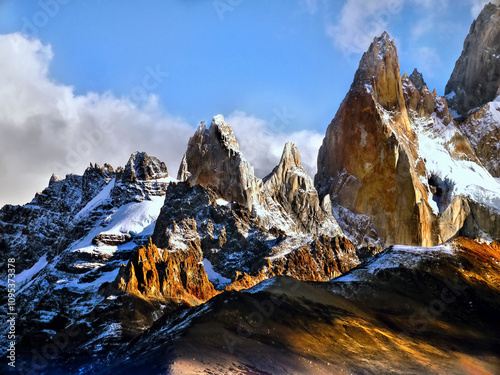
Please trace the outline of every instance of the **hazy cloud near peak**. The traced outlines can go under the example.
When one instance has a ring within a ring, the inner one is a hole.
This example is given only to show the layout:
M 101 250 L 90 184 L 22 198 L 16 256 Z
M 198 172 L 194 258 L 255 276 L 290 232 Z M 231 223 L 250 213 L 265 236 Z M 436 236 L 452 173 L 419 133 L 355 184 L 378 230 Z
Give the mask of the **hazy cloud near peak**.
M 183 119 L 172 116 L 159 108 L 154 91 L 149 91 L 140 103 L 132 102 L 133 88 L 130 97 L 118 98 L 110 92 L 100 93 L 90 92 L 84 95 L 75 95 L 72 87 L 54 82 L 48 74 L 53 55 L 50 45 L 44 45 L 38 40 L 30 40 L 17 33 L 0 36 L 0 54 L 6 58 L 0 60 L 0 207 L 6 204 L 23 204 L 30 201 L 36 192 L 45 188 L 52 173 L 63 175 L 70 173 L 81 174 L 90 162 L 108 163 L 115 167 L 124 165 L 133 151 L 144 151 L 166 162 L 170 174 L 175 177 L 189 138 L 195 132 L 195 124 L 189 124 Z M 305 130 L 290 134 L 273 119 L 267 121 L 235 111 L 225 119 L 234 129 L 244 155 L 255 168 L 256 173 L 261 177 L 272 171 L 279 160 L 284 144 L 290 140 L 297 144 L 302 154 L 303 164 L 311 174 L 315 173 L 317 152 L 323 136 L 316 132 Z M 146 69 L 138 72 L 138 83 L 148 73 Z M 162 84 L 168 84 L 168 77 Z
M 334 22 L 331 20 L 326 23 L 326 35 L 331 38 L 335 46 L 347 54 L 356 53 L 361 53 L 367 50 L 374 37 L 381 35 L 387 28 L 392 18 L 401 12 L 404 4 L 405 0 L 347 0 L 343 5 L 339 18 Z
M 283 127 L 272 119 L 267 121 L 262 119 L 257 118 L 240 111 L 237 111 L 224 118 L 233 128 L 243 156 L 254 166 L 256 175 L 261 178 L 272 172 L 272 170 L 279 162 L 284 146 L 287 141 L 292 141 L 299 149 L 303 166 L 312 178 L 316 172 L 317 166 L 316 164 L 318 152 L 323 140 L 323 135 L 315 131 L 307 130 L 303 130 L 290 133 L 286 132 Z

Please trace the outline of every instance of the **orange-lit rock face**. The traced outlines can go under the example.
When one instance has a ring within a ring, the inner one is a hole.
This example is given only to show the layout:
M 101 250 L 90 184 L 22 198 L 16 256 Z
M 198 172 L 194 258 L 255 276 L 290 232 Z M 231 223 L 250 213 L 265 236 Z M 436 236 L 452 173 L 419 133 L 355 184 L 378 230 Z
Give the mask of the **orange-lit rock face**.
M 355 248 L 349 240 L 342 236 L 338 236 L 334 238 L 326 237 L 320 237 L 315 239 L 311 242 L 281 257 L 268 257 L 266 265 L 258 272 L 251 275 L 247 273 L 237 273 L 235 280 L 226 290 L 240 290 L 249 288 L 269 278 L 277 276 L 289 276 L 301 281 L 328 281 L 347 272 L 360 264 Z
M 155 245 L 151 244 L 138 250 L 133 259 L 129 261 L 128 265 L 122 267 L 116 281 L 121 291 L 140 296 L 147 299 L 172 301 L 185 303 L 189 305 L 195 305 L 204 302 L 218 293 L 209 280 L 201 262 L 203 258 L 198 244 L 193 244 L 192 248 L 171 251 L 167 250 L 159 250 Z
M 416 69 L 409 78 L 406 74 L 401 78 L 396 48 L 393 42 L 385 32 L 380 38 L 376 38 L 362 59 L 350 90 L 328 129 L 318 156 L 318 173 L 315 178 L 315 184 L 321 198 L 330 194 L 335 207 L 342 206 L 353 213 L 369 219 L 371 226 L 385 246 L 398 244 L 432 246 L 445 241 L 457 235 L 471 214 L 468 203 L 458 196 L 451 206 L 452 196 L 438 197 L 444 201 L 438 211 L 432 201 L 436 192 L 436 183 L 426 166 L 426 162 L 419 154 L 419 133 L 430 128 L 434 137 L 443 138 L 442 144 L 452 159 L 469 161 L 480 164 L 465 137 L 456 128 L 445 99 L 428 90 L 420 73 Z M 339 211 L 336 219 L 346 222 L 340 215 Z
M 351 88 L 334 119 L 329 127 L 318 157 L 318 174 L 315 179 L 316 185 L 321 195 L 331 194 L 334 201 L 356 213 L 367 215 L 371 218 L 373 226 L 386 245 L 395 243 L 412 244 L 431 244 L 433 240 L 432 230 L 420 219 L 429 215 L 429 208 L 427 204 L 427 188 L 421 184 L 415 170 L 417 153 L 413 145 L 415 140 L 406 108 L 396 48 L 392 40 L 385 33 L 381 38 L 377 39 L 363 57 Z

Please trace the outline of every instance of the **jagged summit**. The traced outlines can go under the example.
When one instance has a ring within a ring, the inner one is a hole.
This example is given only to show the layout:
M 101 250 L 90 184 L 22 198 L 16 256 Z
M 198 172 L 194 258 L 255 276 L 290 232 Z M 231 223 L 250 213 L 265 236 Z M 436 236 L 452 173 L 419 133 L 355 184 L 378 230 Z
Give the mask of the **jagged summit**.
M 429 246 L 441 243 L 454 236 L 465 226 L 468 234 L 473 236 L 471 227 L 481 227 L 495 239 L 499 233 L 484 216 L 478 213 L 479 207 L 469 208 L 468 203 L 461 200 L 460 195 L 471 197 L 471 201 L 482 202 L 491 209 L 496 210 L 499 205 L 490 194 L 482 191 L 500 191 L 496 183 L 482 168 L 463 135 L 456 129 L 450 112 L 444 99 L 428 89 L 419 73 L 412 73 L 414 82 L 406 75 L 401 77 L 396 47 L 392 39 L 385 33 L 375 40 L 363 56 L 351 88 L 328 129 L 318 155 L 318 172 L 315 178 L 315 185 L 322 198 L 330 193 L 336 218 L 346 233 L 353 227 L 357 228 L 357 233 L 349 234 L 352 241 L 362 243 L 375 234 L 385 245 L 400 244 Z M 478 173 L 467 182 L 458 174 Z M 481 222 L 469 226 L 466 220 Z M 447 182 L 443 176 L 454 183 Z
M 214 116 L 209 131 L 212 132 L 217 132 L 218 136 L 222 141 L 224 145 L 228 150 L 239 151 L 239 145 L 236 139 L 234 132 L 232 128 L 224 119 L 223 115 L 219 114 L 219 115 Z
M 500 76 L 500 55 L 499 51 L 500 41 L 500 6 L 491 3 L 486 6 L 472 25 L 465 41 L 462 53 L 456 63 L 454 70 L 446 87 L 446 98 L 457 122 L 459 129 L 467 138 L 477 156 L 486 169 L 495 177 L 500 177 L 500 118 L 499 114 Z
M 374 39 L 367 52 L 363 54 L 351 88 L 361 87 L 371 92 L 374 96 L 374 100 L 381 105 L 387 110 L 396 110 L 401 111 L 405 109 L 401 102 L 402 94 L 401 77 L 397 49 L 394 41 L 386 31 L 379 37 Z
M 301 166 L 301 158 L 300 153 L 296 145 L 292 142 L 287 142 L 284 147 L 280 162 L 280 165 L 285 164 L 293 165 L 298 167 Z
M 264 182 L 263 193 L 264 197 L 269 197 L 283 207 L 288 214 L 292 218 L 299 230 L 305 233 L 324 234 L 332 236 L 339 235 L 343 235 L 342 231 L 332 215 L 330 197 L 326 196 L 321 202 L 312 179 L 301 165 L 301 157 L 298 149 L 293 142 L 287 142 L 284 147 L 280 162 L 269 175 L 264 178 Z
M 186 181 L 193 185 L 199 185 L 211 189 L 223 199 L 241 204 L 249 210 L 262 227 L 278 229 L 286 233 L 319 234 L 336 235 L 342 233 L 329 210 L 322 207 L 318 195 L 311 178 L 302 166 L 299 150 L 293 143 L 289 142 L 285 145 L 280 162 L 263 181 L 254 175 L 254 169 L 241 153 L 232 128 L 224 120 L 222 114 L 214 117 L 209 130 L 202 122 L 188 144 L 187 149 L 180 166 L 178 177 L 179 181 Z M 329 207 L 328 198 L 323 206 Z
M 134 152 L 130 157 L 123 171 L 122 180 L 131 182 L 139 180 L 149 180 L 168 177 L 168 171 L 165 163 L 160 161 L 155 157 L 150 157 L 144 152 Z
M 420 91 L 422 90 L 424 86 L 427 87 L 427 85 L 424 80 L 423 75 L 415 68 L 411 75 L 408 77 L 410 81 L 414 84 L 416 88 Z
M 465 41 L 462 53 L 456 64 L 446 88 L 445 93 L 451 107 L 457 112 L 457 116 L 464 116 L 489 102 L 493 101 L 499 94 L 500 80 L 500 54 L 498 50 L 500 45 L 500 5 L 489 3 L 484 8 L 472 25 Z
M 301 158 L 299 150 L 293 142 L 287 142 L 284 147 L 281 158 L 279 163 L 273 170 L 270 174 L 263 179 L 263 181 L 267 187 L 278 185 L 282 184 L 288 177 L 289 179 L 288 173 L 300 173 L 308 177 L 306 172 L 301 163 Z
M 178 173 L 178 180 L 187 181 L 193 185 L 198 184 L 212 189 L 229 201 L 242 204 L 250 209 L 257 198 L 259 187 L 259 180 L 255 177 L 253 168 L 242 156 L 232 128 L 225 122 L 222 114 L 213 118 L 210 128 L 206 129 L 205 123 L 201 123 L 194 135 L 190 139 Z

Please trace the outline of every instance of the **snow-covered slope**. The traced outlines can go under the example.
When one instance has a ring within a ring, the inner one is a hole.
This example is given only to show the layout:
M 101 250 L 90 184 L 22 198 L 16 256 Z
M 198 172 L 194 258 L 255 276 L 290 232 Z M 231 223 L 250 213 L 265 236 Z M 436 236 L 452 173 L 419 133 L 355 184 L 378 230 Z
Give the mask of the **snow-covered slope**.
M 453 122 L 446 126 L 436 115 L 429 117 L 412 116 L 413 128 L 418 137 L 418 149 L 420 158 L 425 163 L 429 178 L 432 176 L 444 182 L 449 188 L 450 196 L 464 195 L 479 203 L 483 204 L 500 212 L 500 185 L 484 167 L 475 161 L 460 158 L 459 150 L 455 150 L 453 139 L 458 138 L 459 131 Z M 435 204 L 434 206 L 437 213 L 441 211 Z
M 468 139 L 478 157 L 486 169 L 495 177 L 500 177 L 500 96 L 493 101 L 488 103 L 474 113 L 464 122 L 459 124 L 460 129 Z
M 21 340 L 18 347 L 20 352 L 32 346 L 30 336 L 41 342 L 50 342 L 53 336 L 64 331 L 68 324 L 80 326 L 81 339 L 89 340 L 86 344 L 88 350 L 104 350 L 101 345 L 119 336 L 121 331 L 121 319 L 111 317 L 107 319 L 107 324 L 115 325 L 114 334 L 110 334 L 104 327 L 87 329 L 87 324 L 96 324 L 100 318 L 95 314 L 99 306 L 109 306 L 120 302 L 111 293 L 103 294 L 103 289 L 116 279 L 121 265 L 126 262 L 135 249 L 145 243 L 152 234 L 168 185 L 176 180 L 161 173 L 158 179 L 141 180 L 136 177 L 131 181 L 124 180 L 122 169 L 115 171 L 110 167 L 91 166 L 83 176 L 70 175 L 63 179 L 52 177 L 50 186 L 35 198 L 29 205 L 18 207 L 4 207 L 1 213 L 3 233 L 2 237 L 9 257 L 15 258 L 18 266 L 16 302 L 18 316 L 17 333 Z M 41 256 L 30 256 L 24 263 L 25 251 L 33 246 L 33 234 L 45 246 L 40 248 Z M 142 157 L 141 168 L 150 169 L 144 160 L 152 160 L 158 165 L 157 159 L 144 157 L 145 154 L 135 153 L 136 157 Z M 144 316 L 144 320 L 151 319 L 147 314 L 158 314 L 162 307 L 158 306 Z M 22 216 L 32 211 L 30 220 L 24 221 Z M 135 167 L 135 175 L 143 175 L 140 168 Z

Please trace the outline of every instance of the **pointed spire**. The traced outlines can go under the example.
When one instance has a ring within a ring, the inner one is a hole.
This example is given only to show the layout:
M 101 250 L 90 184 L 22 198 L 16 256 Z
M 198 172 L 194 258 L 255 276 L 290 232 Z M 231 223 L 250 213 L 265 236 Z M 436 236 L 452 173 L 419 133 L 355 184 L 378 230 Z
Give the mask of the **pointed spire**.
M 425 82 L 422 74 L 415 68 L 411 75 L 409 77 L 410 80 L 420 92 L 423 88 L 428 86 L 427 85 L 426 82 Z

